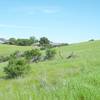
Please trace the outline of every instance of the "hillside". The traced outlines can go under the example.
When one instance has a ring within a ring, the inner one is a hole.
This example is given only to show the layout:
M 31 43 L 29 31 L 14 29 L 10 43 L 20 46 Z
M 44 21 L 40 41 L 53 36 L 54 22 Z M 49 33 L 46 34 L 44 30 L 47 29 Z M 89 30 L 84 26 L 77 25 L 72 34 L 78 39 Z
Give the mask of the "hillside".
M 6 63 L 0 63 L 0 100 L 10 100 L 100 100 L 100 94 L 99 96 L 100 90 L 100 42 L 99 40 L 97 41 L 87 42 L 76 44 L 72 44 L 68 46 L 57 47 L 56 50 L 57 50 L 57 54 L 55 58 L 55 59 L 48 61 L 36 63 L 31 64 L 32 69 L 30 73 L 23 78 L 21 77 L 17 79 L 6 79 L 4 78 L 5 74 L 4 75 L 3 68 L 7 65 L 7 61 Z M 0 44 L 0 55 L 8 55 L 13 52 L 17 50 L 23 51 L 31 49 L 32 47 L 24 47 L 6 45 Z M 72 53 L 73 55 L 72 57 L 68 59 L 68 58 Z
M 29 46 L 18 46 L 12 45 L 0 44 L 0 55 L 8 55 L 18 50 L 21 51 L 29 50 L 33 47 Z

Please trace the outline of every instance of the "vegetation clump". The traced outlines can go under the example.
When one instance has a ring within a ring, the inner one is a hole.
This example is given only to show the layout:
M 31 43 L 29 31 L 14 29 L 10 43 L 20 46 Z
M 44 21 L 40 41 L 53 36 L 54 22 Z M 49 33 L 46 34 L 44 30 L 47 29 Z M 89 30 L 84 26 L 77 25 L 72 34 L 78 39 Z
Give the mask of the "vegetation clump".
M 11 38 L 6 42 L 4 43 L 7 44 L 13 45 L 24 46 L 29 46 L 39 41 L 33 36 L 33 37 L 28 38 L 30 39 L 19 39 Z
M 56 50 L 54 49 L 47 49 L 46 52 L 46 59 L 51 59 L 55 56 L 56 52 Z
M 9 60 L 8 64 L 4 69 L 5 74 L 6 73 L 9 78 L 15 78 L 21 76 L 25 74 L 30 70 L 30 66 L 28 62 L 27 64 L 27 61 L 23 58 L 17 58 L 13 56 L 11 56 Z
M 29 51 L 25 51 L 24 55 L 27 60 L 33 62 L 38 62 L 40 60 L 41 54 L 40 50 L 38 49 L 33 49 Z

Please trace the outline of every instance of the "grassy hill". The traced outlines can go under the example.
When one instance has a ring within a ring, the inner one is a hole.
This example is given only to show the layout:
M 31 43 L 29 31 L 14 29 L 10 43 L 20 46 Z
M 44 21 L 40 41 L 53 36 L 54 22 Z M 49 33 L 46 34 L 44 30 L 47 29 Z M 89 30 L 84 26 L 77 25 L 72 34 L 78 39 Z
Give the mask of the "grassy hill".
M 35 63 L 31 64 L 32 69 L 30 73 L 23 78 L 13 79 L 5 79 L 4 77 L 5 75 L 3 71 L 3 66 L 4 68 L 7 64 L 7 62 L 5 63 L 0 63 L 0 100 L 100 100 L 100 53 L 100 41 L 94 41 L 90 42 L 86 42 L 77 44 L 74 44 L 67 46 L 60 47 L 56 48 L 57 52 L 57 54 L 54 60 L 47 61 L 43 62 Z M 17 50 L 23 51 L 24 50 L 28 50 L 32 48 L 33 47 L 23 47 L 4 45 L 0 45 L 0 55 L 8 55 L 13 52 Z M 66 58 L 73 52 L 73 56 L 69 59 Z
M 21 51 L 29 50 L 33 47 L 29 46 L 18 46 L 12 45 L 0 44 L 0 57 L 1 55 L 5 56 L 3 55 L 8 55 L 18 50 Z

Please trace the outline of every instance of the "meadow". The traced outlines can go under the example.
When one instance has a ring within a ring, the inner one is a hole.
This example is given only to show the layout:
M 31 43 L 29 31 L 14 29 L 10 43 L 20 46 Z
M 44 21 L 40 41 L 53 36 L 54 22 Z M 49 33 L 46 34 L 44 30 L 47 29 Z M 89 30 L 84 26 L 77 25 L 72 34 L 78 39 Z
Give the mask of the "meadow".
M 14 79 L 6 79 L 5 76 L 6 76 L 4 72 L 3 73 L 3 68 L 6 66 L 8 62 L 0 63 L 0 100 L 100 100 L 100 41 L 98 40 L 96 41 L 86 42 L 74 44 L 72 44 L 68 46 L 64 46 L 55 48 L 57 52 L 57 54 L 54 59 L 37 63 L 32 63 L 31 66 L 31 70 L 25 77 L 21 77 Z M 0 55 L 4 55 L 4 56 L 8 55 L 17 50 L 22 51 L 29 50 L 33 48 L 30 46 L 13 46 L 1 44 L 0 47 Z M 74 56 L 69 59 L 66 58 L 72 53 L 72 51 Z

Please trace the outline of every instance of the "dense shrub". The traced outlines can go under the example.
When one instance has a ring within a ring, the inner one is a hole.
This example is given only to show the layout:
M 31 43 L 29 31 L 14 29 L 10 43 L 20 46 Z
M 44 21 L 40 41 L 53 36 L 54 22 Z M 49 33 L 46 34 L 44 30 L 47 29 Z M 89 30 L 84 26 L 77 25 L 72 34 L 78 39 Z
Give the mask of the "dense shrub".
M 11 56 L 8 63 L 8 67 L 7 65 L 4 69 L 5 74 L 6 73 L 9 78 L 13 78 L 24 75 L 25 74 L 29 71 L 30 67 L 26 60 L 23 58 L 15 58 Z
M 55 56 L 56 52 L 54 49 L 47 49 L 46 52 L 46 59 L 51 59 Z
M 32 62 L 36 62 L 40 60 L 41 53 L 39 49 L 32 49 L 34 50 L 26 51 L 25 51 L 24 55 L 27 60 Z

